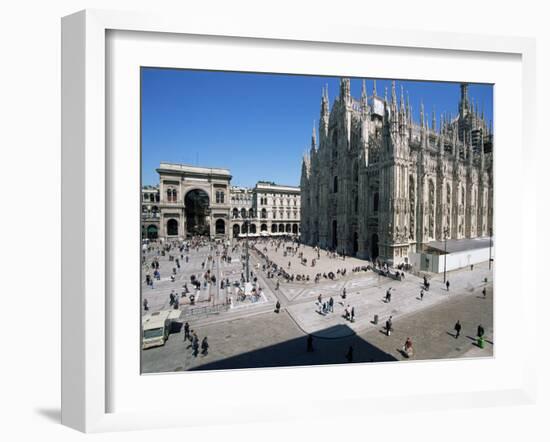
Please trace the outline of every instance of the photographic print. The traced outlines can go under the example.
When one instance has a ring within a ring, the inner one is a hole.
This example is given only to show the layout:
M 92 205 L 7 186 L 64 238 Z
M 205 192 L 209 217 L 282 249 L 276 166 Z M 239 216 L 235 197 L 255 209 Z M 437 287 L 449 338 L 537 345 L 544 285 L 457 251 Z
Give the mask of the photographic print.
M 493 208 L 493 85 L 469 83 L 212 71 L 142 67 L 141 72 L 141 238 L 136 238 L 141 258 L 141 350 L 141 369 L 144 374 L 198 370 L 240 369 L 470 358 L 493 357 L 493 277 L 494 255 Z

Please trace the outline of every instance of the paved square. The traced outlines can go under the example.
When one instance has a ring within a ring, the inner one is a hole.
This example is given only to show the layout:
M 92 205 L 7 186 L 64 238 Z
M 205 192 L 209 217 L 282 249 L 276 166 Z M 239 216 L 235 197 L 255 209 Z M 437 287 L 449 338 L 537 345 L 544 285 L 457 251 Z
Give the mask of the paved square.
M 251 278 L 261 297 L 246 296 L 240 301 L 235 281 L 242 285 L 245 268 L 245 239 L 228 245 L 211 243 L 189 246 L 182 242 L 167 245 L 153 244 L 144 253 L 142 297 L 147 298 L 149 312 L 170 309 L 170 294 L 173 290 L 179 297 L 180 322 L 188 322 L 201 339 L 207 335 L 210 347 L 207 355 L 193 356 L 188 342 L 183 342 L 183 332 L 173 333 L 164 346 L 142 351 L 142 371 L 146 373 L 187 370 L 345 363 L 350 345 L 353 349 L 353 362 L 389 361 L 406 359 L 402 351 L 404 340 L 410 336 L 414 345 L 414 360 L 466 356 L 492 356 L 492 273 L 486 263 L 447 273 L 450 287 L 447 292 L 442 275 L 432 275 L 430 286 L 421 299 L 422 278 L 409 273 L 400 281 L 379 275 L 371 270 L 354 272 L 354 268 L 367 266 L 368 262 L 352 258 L 334 257 L 305 246 L 297 247 L 293 242 L 249 241 Z M 153 260 L 159 263 L 160 279 L 154 281 L 153 288 L 145 283 L 146 274 L 151 272 Z M 287 274 L 308 274 L 310 281 L 289 281 L 284 275 L 273 270 L 273 262 Z M 485 328 L 486 343 L 483 349 L 477 347 L 476 329 L 479 324 Z M 463 325 L 464 335 L 455 340 L 453 327 L 458 319 Z M 315 274 L 329 272 L 336 274 L 334 279 L 322 278 L 315 284 Z M 315 352 L 306 352 L 306 337 L 312 335 Z M 385 322 L 392 315 L 393 334 L 386 336 Z M 333 298 L 333 311 L 322 311 L 322 303 L 327 302 Z M 192 275 L 202 283 L 199 291 L 192 289 Z M 345 318 L 345 308 L 349 313 L 353 307 L 354 321 Z M 190 293 L 196 293 L 195 305 L 189 305 Z M 392 294 L 390 303 L 384 298 L 389 288 Z M 185 283 L 191 292 L 181 296 Z M 346 275 L 337 275 L 337 269 L 346 269 Z M 317 258 L 316 267 L 311 267 L 311 258 Z M 302 257 L 308 260 L 308 267 L 301 263 Z M 279 313 L 275 312 L 277 301 L 281 307 Z

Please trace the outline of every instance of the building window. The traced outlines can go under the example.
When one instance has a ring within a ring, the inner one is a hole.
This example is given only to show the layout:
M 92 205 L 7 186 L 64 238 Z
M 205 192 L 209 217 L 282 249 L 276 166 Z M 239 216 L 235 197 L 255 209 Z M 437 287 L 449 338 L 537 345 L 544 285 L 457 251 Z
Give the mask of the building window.
M 338 192 L 338 177 L 336 176 L 334 176 L 333 181 L 333 192 L 336 193 Z
M 373 208 L 374 212 L 377 212 L 379 209 L 379 193 L 377 192 L 375 192 L 373 200 Z
M 177 198 L 177 193 L 176 189 L 168 189 L 166 193 L 167 193 L 167 201 L 170 202 L 176 202 Z
M 261 218 L 265 219 L 266 217 L 267 219 L 267 211 L 264 207 L 261 211 Z
M 234 208 L 232 211 L 233 217 L 234 219 L 238 218 L 239 214 L 239 212 L 237 208 Z
M 221 204 L 225 203 L 224 202 L 225 197 L 223 196 L 225 195 L 224 192 L 220 191 L 217 191 L 216 194 L 216 203 Z

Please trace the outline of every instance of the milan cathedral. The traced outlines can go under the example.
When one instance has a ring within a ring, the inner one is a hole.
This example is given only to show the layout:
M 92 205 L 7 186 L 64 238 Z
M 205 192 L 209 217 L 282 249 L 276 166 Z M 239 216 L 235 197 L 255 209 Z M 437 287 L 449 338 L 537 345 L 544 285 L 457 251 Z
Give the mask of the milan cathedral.
M 468 84 L 462 84 L 457 114 L 441 114 L 438 128 L 434 111 L 430 125 L 421 104 L 419 121 L 414 121 L 409 99 L 405 102 L 402 86 L 398 103 L 395 80 L 392 82 L 391 97 L 378 97 L 374 80 L 372 95 L 368 96 L 364 80 L 360 100 L 351 96 L 350 80 L 345 78 L 340 81 L 339 96 L 329 110 L 328 89 L 322 92 L 318 142 L 314 127 L 309 155 L 304 155 L 301 176 L 301 238 L 304 243 L 371 260 L 378 259 L 392 264 L 407 263 L 409 253 L 419 252 L 432 241 L 492 236 L 493 178 L 492 174 L 493 138 L 490 125 L 468 97 Z

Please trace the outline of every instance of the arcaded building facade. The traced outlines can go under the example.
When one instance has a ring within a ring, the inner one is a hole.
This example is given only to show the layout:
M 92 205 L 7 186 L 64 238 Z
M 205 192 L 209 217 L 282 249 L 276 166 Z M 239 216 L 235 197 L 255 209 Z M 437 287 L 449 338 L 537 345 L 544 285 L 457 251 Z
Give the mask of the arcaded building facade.
M 457 114 L 442 114 L 438 125 L 434 111 L 430 125 L 421 104 L 418 121 L 414 121 L 411 106 L 405 102 L 403 88 L 398 101 L 395 80 L 392 84 L 391 97 L 378 97 L 374 80 L 372 94 L 368 96 L 364 80 L 360 99 L 352 98 L 349 79 L 341 79 L 339 96 L 329 110 L 328 90 L 322 93 L 318 142 L 314 127 L 310 152 L 303 158 L 301 180 L 301 238 L 303 242 L 372 260 L 378 258 L 393 264 L 407 262 L 409 253 L 420 252 L 430 241 L 482 237 L 492 234 L 493 168 L 493 140 L 490 125 L 469 99 L 467 84 L 462 84 Z
M 232 221 L 232 236 L 237 237 L 245 235 L 253 235 L 257 234 L 261 236 L 298 236 L 300 231 L 300 215 L 301 199 L 300 188 L 296 186 L 277 185 L 273 182 L 259 181 L 253 188 L 231 187 Z
M 181 164 L 161 163 L 157 171 L 159 178 L 159 186 L 144 186 L 142 190 L 141 212 L 142 239 L 180 239 L 196 236 L 206 236 L 219 239 L 240 238 L 247 236 L 298 236 L 300 228 L 300 187 L 280 185 L 273 182 L 261 181 L 251 188 L 230 185 L 232 177 L 228 169 L 203 167 Z

